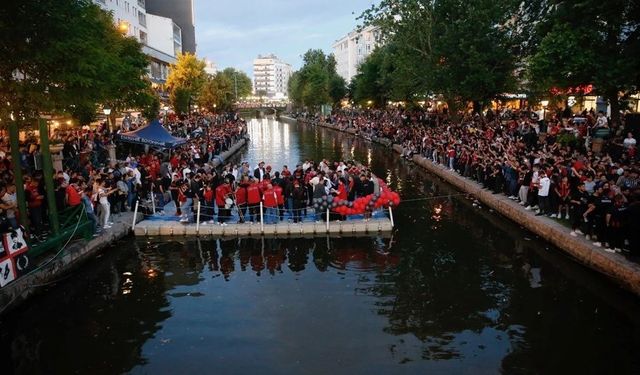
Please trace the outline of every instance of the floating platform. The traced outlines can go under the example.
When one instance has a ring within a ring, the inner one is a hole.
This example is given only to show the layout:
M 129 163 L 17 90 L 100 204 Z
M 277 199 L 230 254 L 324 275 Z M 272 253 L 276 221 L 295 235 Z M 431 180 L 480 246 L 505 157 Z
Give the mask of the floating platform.
M 225 225 L 202 223 L 199 226 L 195 223 L 184 224 L 179 222 L 173 221 L 144 220 L 135 225 L 134 232 L 136 236 L 202 236 L 225 237 L 249 237 L 272 236 L 288 238 L 295 237 L 314 237 L 332 235 L 343 237 L 357 237 L 391 233 L 393 229 L 391 219 L 384 218 L 375 218 L 368 221 L 362 220 L 332 221 L 328 222 L 309 222 L 295 223 L 283 221 L 276 224 L 266 224 L 262 226 L 258 223 L 230 223 Z

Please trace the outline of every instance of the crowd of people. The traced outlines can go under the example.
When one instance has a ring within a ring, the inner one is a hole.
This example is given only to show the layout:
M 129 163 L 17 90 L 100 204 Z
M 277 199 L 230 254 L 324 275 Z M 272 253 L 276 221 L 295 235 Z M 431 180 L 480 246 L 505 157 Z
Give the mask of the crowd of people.
M 286 165 L 277 170 L 261 161 L 254 169 L 248 162 L 225 165 L 220 172 L 192 160 L 175 170 L 170 188 L 171 196 L 163 197 L 161 189 L 156 192 L 158 201 L 166 202 L 167 198 L 178 203 L 181 222 L 192 222 L 195 204 L 199 201 L 202 212 L 199 221 L 224 225 L 237 216 L 239 223 L 256 223 L 261 221 L 260 205 L 264 208 L 262 216 L 265 223 L 274 223 L 287 220 L 296 223 L 302 222 L 315 199 L 332 196 L 338 199 L 352 202 L 359 197 L 363 197 L 380 191 L 379 181 L 368 168 L 350 161 L 330 162 L 324 159 L 319 162 L 307 160 L 291 169 Z M 309 211 L 317 222 L 325 218 L 324 213 L 317 210 Z M 332 213 L 336 219 L 345 219 L 342 216 Z
M 482 114 L 468 114 L 455 119 L 445 111 L 437 113 L 399 108 L 388 110 L 360 110 L 337 111 L 329 116 L 303 116 L 336 125 L 343 129 L 351 128 L 366 137 L 386 138 L 404 147 L 404 157 L 411 159 L 413 155 L 420 155 L 465 177 L 473 179 L 495 193 L 502 193 L 537 215 L 544 215 L 567 223 L 571 228 L 571 235 L 585 237 L 608 252 L 634 251 L 638 255 L 639 239 L 636 227 L 640 220 L 639 164 L 636 137 L 624 123 L 613 128 L 603 112 L 586 111 L 576 116 L 568 116 L 566 110 L 548 114 L 546 121 L 541 121 L 542 116 L 530 111 L 511 110 L 498 113 L 490 110 Z
M 92 224 L 95 234 L 112 226 L 111 214 L 133 209 L 136 201 L 147 197 L 172 183 L 171 171 L 193 162 L 204 164 L 213 162 L 216 157 L 246 135 L 246 123 L 235 114 L 215 115 L 193 115 L 183 118 L 170 115 L 163 119 L 164 127 L 175 136 L 188 139 L 185 145 L 171 152 L 159 150 L 147 150 L 142 146 L 125 147 L 122 143 L 117 148 L 121 155 L 115 160 L 110 160 L 107 146 L 116 143 L 118 133 L 134 130 L 146 124 L 139 118 L 125 118 L 115 131 L 110 130 L 106 122 L 94 129 L 84 128 L 68 130 L 55 130 L 50 138 L 51 144 L 61 144 L 63 158 L 62 169 L 54 172 L 54 199 L 58 212 L 83 208 Z M 30 240 L 35 242 L 45 239 L 49 233 L 48 204 L 39 142 L 35 136 L 28 135 L 20 144 L 20 165 L 22 170 L 27 212 L 19 213 L 16 192 L 16 183 L 7 136 L 0 138 L 0 230 L 5 231 L 18 228 L 20 214 L 28 217 Z

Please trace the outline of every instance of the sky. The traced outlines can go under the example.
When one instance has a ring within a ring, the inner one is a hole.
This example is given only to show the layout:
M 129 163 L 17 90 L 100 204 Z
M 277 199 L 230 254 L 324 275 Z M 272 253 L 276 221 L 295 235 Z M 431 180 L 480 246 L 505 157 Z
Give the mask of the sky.
M 257 55 L 273 53 L 296 69 L 301 66 L 301 55 L 311 48 L 321 48 L 327 53 L 332 52 L 331 45 L 358 25 L 357 17 L 372 4 L 371 0 L 194 0 L 194 7 L 197 55 L 215 62 L 219 71 L 230 66 L 244 71 L 252 77 L 252 64 Z

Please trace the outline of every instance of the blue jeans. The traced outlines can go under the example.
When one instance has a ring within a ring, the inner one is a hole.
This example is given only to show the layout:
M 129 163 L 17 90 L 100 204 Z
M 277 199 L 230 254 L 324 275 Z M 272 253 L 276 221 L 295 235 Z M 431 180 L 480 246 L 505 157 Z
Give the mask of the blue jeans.
M 278 222 L 278 211 L 277 207 L 267 207 L 266 210 L 264 220 L 265 223 L 269 224 Z
M 156 192 L 155 194 L 155 198 L 156 198 L 158 202 L 158 206 L 155 208 L 158 210 L 163 210 L 166 203 L 165 204 L 164 198 L 164 194 L 159 192 Z
M 191 211 L 190 213 L 191 206 L 193 201 L 192 198 L 187 198 L 185 202 L 181 204 L 180 208 L 182 217 L 185 217 L 190 220 L 191 218 Z

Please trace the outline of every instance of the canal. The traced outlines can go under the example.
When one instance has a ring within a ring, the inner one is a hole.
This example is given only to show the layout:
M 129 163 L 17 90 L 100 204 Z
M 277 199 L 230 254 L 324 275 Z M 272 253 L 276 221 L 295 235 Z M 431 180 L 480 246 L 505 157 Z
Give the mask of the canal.
M 354 159 L 372 166 L 374 172 L 400 193 L 405 202 L 395 211 L 396 229 L 390 237 L 217 240 L 213 239 L 137 240 L 132 237 L 113 246 L 103 255 L 6 316 L 0 321 L 0 347 L 1 373 L 92 374 L 251 374 L 462 374 L 640 374 L 640 302 L 605 279 L 573 262 L 547 243 L 497 215 L 396 156 L 390 150 L 341 133 L 266 120 L 253 120 L 249 127 L 251 143 L 234 161 L 265 162 L 278 169 L 285 163 L 291 168 L 304 159 Z

